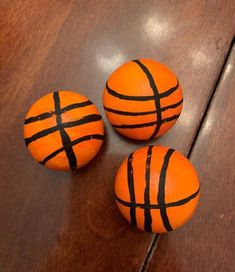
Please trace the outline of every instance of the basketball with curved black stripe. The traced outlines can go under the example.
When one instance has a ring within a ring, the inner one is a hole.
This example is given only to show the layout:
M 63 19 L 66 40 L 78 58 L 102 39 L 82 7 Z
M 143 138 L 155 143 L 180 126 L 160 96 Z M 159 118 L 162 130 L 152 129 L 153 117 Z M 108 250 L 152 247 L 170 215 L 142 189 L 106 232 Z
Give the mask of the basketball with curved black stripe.
M 47 94 L 35 102 L 27 113 L 24 124 L 24 138 L 29 151 L 35 160 L 49 168 L 60 170 L 75 170 L 89 163 L 97 154 L 102 144 L 104 136 L 104 127 L 102 118 L 94 104 L 86 97 L 74 92 L 61 90 L 57 92 Z
M 196 208 L 199 197 L 200 188 L 197 173 L 190 161 L 180 153 L 168 147 L 150 145 L 139 149 L 128 156 L 122 163 L 116 175 L 115 182 L 115 197 L 117 206 L 124 217 L 132 224 L 141 230 L 149 232 L 162 233 L 174 230 L 187 222 L 193 214 Z
M 164 65 L 155 61 L 147 59 L 134 60 L 124 64 L 112 73 L 107 81 L 103 96 L 103 103 L 106 115 L 113 127 L 121 134 L 129 138 L 140 140 L 146 140 L 158 137 L 165 133 L 174 125 L 181 113 L 183 104 L 183 98 L 182 89 L 176 76 Z

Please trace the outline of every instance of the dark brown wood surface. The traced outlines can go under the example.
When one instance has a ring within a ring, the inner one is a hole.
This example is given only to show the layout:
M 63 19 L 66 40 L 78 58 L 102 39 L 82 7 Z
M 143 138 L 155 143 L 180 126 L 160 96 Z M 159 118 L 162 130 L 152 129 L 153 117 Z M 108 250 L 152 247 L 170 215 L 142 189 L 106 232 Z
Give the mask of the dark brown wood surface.
M 235 94 L 234 90 L 235 80 L 235 47 L 234 45 L 226 66 L 221 80 L 205 120 L 203 124 L 190 158 L 197 169 L 200 177 L 201 185 L 201 198 L 195 216 L 185 227 L 167 235 L 162 235 L 159 241 L 157 249 L 148 269 L 149 272 L 162 271 L 173 271 L 177 272 L 196 271 L 234 271 L 235 267 L 235 241 L 234 243 L 235 229 L 234 195 L 235 187 L 235 155 L 234 151 L 235 145 L 234 107 L 235 103 Z
M 103 148 L 95 160 L 88 166 L 76 173 L 70 173 L 51 171 L 35 163 L 28 153 L 23 141 L 22 132 L 24 117 L 31 104 L 42 95 L 55 90 L 68 89 L 83 93 L 97 105 L 104 117 L 102 106 L 102 90 L 109 74 L 123 62 L 141 57 L 152 58 L 165 63 L 177 74 L 184 91 L 184 107 L 183 112 L 177 124 L 169 133 L 153 143 L 159 143 L 173 147 L 186 154 L 189 150 L 231 43 L 235 27 L 235 15 L 233 1 L 158 1 L 124 1 L 26 0 L 18 1 L 2 0 L 0 4 L 0 72 L 1 88 L 0 111 L 1 124 L 0 131 L 0 271 L 140 271 L 154 235 L 147 233 L 142 233 L 131 227 L 121 216 L 115 206 L 113 192 L 113 182 L 115 173 L 122 160 L 130 152 L 147 143 L 136 143 L 120 137 L 110 127 L 106 119 L 106 138 Z

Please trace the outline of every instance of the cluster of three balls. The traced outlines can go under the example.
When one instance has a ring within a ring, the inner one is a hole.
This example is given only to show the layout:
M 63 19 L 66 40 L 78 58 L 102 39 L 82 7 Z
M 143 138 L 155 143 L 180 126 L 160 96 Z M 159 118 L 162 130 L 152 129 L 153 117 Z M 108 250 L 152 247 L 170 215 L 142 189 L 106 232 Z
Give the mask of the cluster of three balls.
M 199 184 L 196 173 L 192 165 L 183 155 L 169 148 L 157 146 L 149 146 L 137 150 L 124 160 L 117 173 L 115 183 L 116 202 L 121 212 L 127 220 L 142 230 L 156 232 L 166 232 L 176 228 L 188 220 L 192 215 L 197 203 L 199 195 Z M 166 66 L 154 61 L 142 59 L 129 62 L 118 68 L 109 78 L 104 89 L 103 102 L 105 111 L 108 119 L 114 128 L 121 134 L 127 137 L 138 140 L 146 140 L 155 138 L 160 136 L 173 126 L 180 114 L 183 101 L 181 88 L 176 77 Z M 31 108 L 26 116 L 24 130 L 25 141 L 32 156 L 38 161 L 49 168 L 64 170 L 80 168 L 93 159 L 98 152 L 102 144 L 104 135 L 104 128 L 102 118 L 94 104 L 84 96 L 70 91 L 58 91 L 47 95 L 38 100 Z

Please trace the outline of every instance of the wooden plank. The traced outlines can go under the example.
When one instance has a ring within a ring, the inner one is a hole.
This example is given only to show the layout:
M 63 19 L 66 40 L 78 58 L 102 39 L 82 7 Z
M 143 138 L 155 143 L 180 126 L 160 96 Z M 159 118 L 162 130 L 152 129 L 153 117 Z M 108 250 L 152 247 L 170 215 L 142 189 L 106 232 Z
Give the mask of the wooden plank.
M 201 182 L 201 197 L 197 211 L 193 219 L 187 226 L 172 233 L 162 236 L 159 242 L 157 249 L 151 261 L 148 272 L 161 271 L 234 271 L 235 267 L 234 257 L 235 245 L 233 237 L 235 236 L 235 217 L 233 204 L 235 185 L 235 170 L 234 166 L 235 156 L 234 152 L 235 140 L 234 112 L 235 96 L 234 88 L 235 80 L 235 46 L 234 46 L 223 75 L 208 113 L 197 140 L 191 156 L 191 160 L 198 170 Z
M 144 144 L 132 142 L 118 136 L 105 121 L 107 136 L 104 146 L 98 156 L 89 166 L 74 174 L 50 171 L 36 164 L 27 153 L 22 137 L 22 126 L 25 113 L 34 100 L 47 92 L 60 89 L 71 89 L 87 95 L 101 110 L 101 102 L 102 89 L 109 73 L 124 61 L 140 57 L 148 57 L 164 62 L 173 69 L 180 79 L 184 90 L 185 104 L 182 116 L 176 126 L 165 136 L 154 142 L 169 145 L 185 153 L 188 151 L 227 52 L 234 33 L 234 18 L 233 1 L 218 2 L 198 1 L 192 2 L 184 1 L 175 3 L 154 1 L 36 1 L 26 0 L 17 2 L 9 1 L 3 7 L 5 14 L 0 32 L 6 43 L 1 51 L 1 99 L 0 116 L 3 125 L 0 129 L 1 140 L 0 191 L 1 196 L 0 209 L 0 264 L 3 271 L 138 271 L 144 259 L 154 235 L 136 231 L 123 220 L 115 206 L 113 192 L 113 179 L 119 164 L 128 153 Z

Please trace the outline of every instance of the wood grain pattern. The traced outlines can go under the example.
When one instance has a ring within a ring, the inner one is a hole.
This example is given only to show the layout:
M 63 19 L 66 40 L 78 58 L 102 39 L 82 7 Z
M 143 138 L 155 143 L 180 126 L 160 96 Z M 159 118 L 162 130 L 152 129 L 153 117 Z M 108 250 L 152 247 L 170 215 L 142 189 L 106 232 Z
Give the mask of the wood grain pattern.
M 28 153 L 23 141 L 22 128 L 25 114 L 32 103 L 42 95 L 54 90 L 69 89 L 83 93 L 97 105 L 103 115 L 101 95 L 106 79 L 110 72 L 123 62 L 141 57 L 153 58 L 167 64 L 178 76 L 183 86 L 185 102 L 182 116 L 175 127 L 166 135 L 154 142 L 171 146 L 187 154 L 226 54 L 234 33 L 234 14 L 233 1 L 176 1 L 163 2 L 155 1 L 101 1 L 26 0 L 22 1 L 0 1 L 1 15 L 0 37 L 2 42 L 0 46 L 0 71 L 1 89 L 0 112 L 1 123 L 0 132 L 0 196 L 0 267 L 4 272 L 15 271 L 139 271 L 154 235 L 137 231 L 124 221 L 115 206 L 113 192 L 113 181 L 115 173 L 123 158 L 136 148 L 145 144 L 133 142 L 120 137 L 112 130 L 106 120 L 106 140 L 101 152 L 91 164 L 77 173 L 54 172 L 46 169 L 34 162 Z
M 177 272 L 196 271 L 234 271 L 235 267 L 234 257 L 235 245 L 233 237 L 235 236 L 235 216 L 233 204 L 235 185 L 235 170 L 234 166 L 235 156 L 234 150 L 235 142 L 234 110 L 235 98 L 234 86 L 235 82 L 235 46 L 234 46 L 223 75 L 208 113 L 199 135 L 195 146 L 191 156 L 191 160 L 196 167 L 200 176 L 201 186 L 201 198 L 195 215 L 192 221 L 183 228 L 178 230 L 174 233 L 163 235 L 160 240 L 156 251 L 148 270 L 149 272 L 160 271 L 173 271 Z

